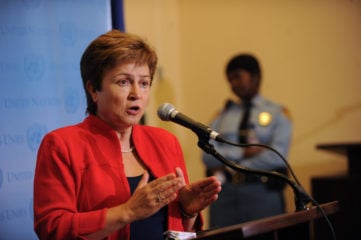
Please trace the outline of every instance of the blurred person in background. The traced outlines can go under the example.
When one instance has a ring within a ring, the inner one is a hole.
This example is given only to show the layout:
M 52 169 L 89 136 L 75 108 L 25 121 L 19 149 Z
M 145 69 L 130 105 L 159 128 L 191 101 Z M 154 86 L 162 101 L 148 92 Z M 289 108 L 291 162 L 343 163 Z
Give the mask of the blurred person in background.
M 237 96 L 237 101 L 228 100 L 223 108 L 211 124 L 211 128 L 229 141 L 237 143 L 256 143 L 268 145 L 275 149 L 286 158 L 289 152 L 292 130 L 292 126 L 288 111 L 285 107 L 264 97 L 259 93 L 262 76 L 262 72 L 258 59 L 250 54 L 239 54 L 230 59 L 225 70 L 227 81 L 231 90 Z M 222 183 L 222 190 L 217 201 L 210 206 L 210 227 L 214 228 L 228 226 L 283 213 L 285 212 L 284 185 L 281 181 L 275 178 L 262 177 L 252 174 L 246 174 L 232 170 L 224 165 L 210 154 L 203 153 L 202 157 L 207 171 L 208 176 L 216 176 Z M 260 170 L 275 171 L 286 174 L 286 165 L 278 155 L 268 149 L 260 147 L 237 147 L 217 142 L 211 141 L 217 151 L 227 159 L 248 168 Z

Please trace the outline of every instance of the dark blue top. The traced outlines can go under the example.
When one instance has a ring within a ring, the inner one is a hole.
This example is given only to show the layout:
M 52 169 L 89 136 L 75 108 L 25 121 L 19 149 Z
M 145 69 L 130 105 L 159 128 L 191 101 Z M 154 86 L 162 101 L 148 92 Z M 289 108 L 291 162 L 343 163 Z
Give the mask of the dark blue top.
M 164 240 L 163 232 L 167 229 L 166 213 L 167 215 L 167 209 L 168 208 L 164 207 L 153 215 L 147 218 L 142 220 L 136 221 L 130 224 L 130 240 L 143 240 L 145 239 L 150 240 Z M 127 177 L 132 195 L 142 177 L 142 176 L 131 177 Z M 152 175 L 150 179 L 151 182 L 154 178 Z

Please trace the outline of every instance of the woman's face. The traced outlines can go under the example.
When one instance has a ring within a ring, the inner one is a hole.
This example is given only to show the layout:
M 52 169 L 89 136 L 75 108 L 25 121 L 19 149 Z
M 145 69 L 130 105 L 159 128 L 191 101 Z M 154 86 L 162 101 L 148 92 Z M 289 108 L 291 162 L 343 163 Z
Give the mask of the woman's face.
M 117 65 L 113 68 L 105 72 L 102 80 L 101 91 L 95 90 L 90 86 L 90 91 L 93 100 L 97 105 L 97 116 L 104 120 L 114 128 L 114 129 L 119 130 L 125 129 L 139 122 L 144 113 L 149 101 L 151 83 L 151 79 L 148 66 L 146 65 L 137 65 L 133 63 Z

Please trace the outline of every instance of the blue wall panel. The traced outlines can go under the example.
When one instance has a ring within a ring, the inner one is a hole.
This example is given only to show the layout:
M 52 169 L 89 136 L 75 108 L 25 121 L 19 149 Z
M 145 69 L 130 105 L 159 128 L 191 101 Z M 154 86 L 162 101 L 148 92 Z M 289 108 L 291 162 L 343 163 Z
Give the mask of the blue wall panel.
M 82 52 L 92 39 L 111 28 L 110 1 L 103 0 L 0 0 L 0 239 L 37 239 L 33 229 L 33 211 L 32 207 L 33 181 L 37 149 L 44 134 L 53 129 L 81 121 L 85 116 L 86 103 L 80 76 L 79 63 Z

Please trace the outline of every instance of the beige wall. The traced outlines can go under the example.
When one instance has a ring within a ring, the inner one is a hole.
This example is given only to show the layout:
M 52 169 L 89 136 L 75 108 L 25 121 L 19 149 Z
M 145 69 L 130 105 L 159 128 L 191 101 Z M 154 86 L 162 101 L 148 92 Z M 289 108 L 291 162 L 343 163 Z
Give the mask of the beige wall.
M 204 170 L 200 157 L 201 152 L 197 145 L 197 137 L 189 130 L 172 123 L 161 122 L 156 115 L 157 107 L 164 102 L 170 102 L 184 113 L 201 122 L 208 124 L 216 112 L 230 95 L 223 73 L 225 62 L 236 53 L 244 51 L 253 53 L 259 57 L 263 67 L 263 80 L 262 93 L 267 97 L 287 105 L 292 113 L 294 125 L 293 142 L 288 160 L 299 179 L 310 194 L 310 178 L 314 176 L 346 172 L 346 161 L 344 157 L 318 150 L 314 147 L 320 143 L 361 141 L 361 0 L 329 0 L 305 0 L 301 1 L 287 0 L 270 1 L 264 0 L 124 0 L 125 8 L 126 30 L 147 38 L 157 49 L 160 59 L 159 69 L 153 89 L 153 98 L 147 115 L 148 123 L 166 128 L 178 136 L 183 147 L 191 180 L 195 180 L 203 177 Z M 287 189 L 288 209 L 294 210 L 292 193 Z

